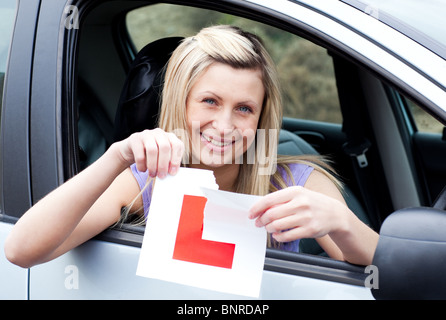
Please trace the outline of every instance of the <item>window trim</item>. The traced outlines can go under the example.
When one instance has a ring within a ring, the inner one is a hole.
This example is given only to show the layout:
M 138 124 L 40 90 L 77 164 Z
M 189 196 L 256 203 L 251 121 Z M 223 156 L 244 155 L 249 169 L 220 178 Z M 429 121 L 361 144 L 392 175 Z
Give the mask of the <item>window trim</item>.
M 0 155 L 2 155 L 0 163 L 1 168 L 0 173 L 0 207 L 3 221 L 13 222 L 21 216 L 31 205 L 31 178 L 29 168 L 30 164 L 29 141 L 29 131 L 30 85 L 32 77 L 32 65 L 34 49 L 34 35 L 36 28 L 40 5 L 38 0 L 30 0 L 27 4 L 19 0 L 16 15 L 16 19 L 9 51 L 9 58 L 4 86 L 1 120 L 1 135 Z M 7 174 L 13 172 L 15 174 Z
M 378 20 L 389 26 L 417 42 L 421 44 L 426 48 L 446 60 L 446 45 L 436 40 L 430 36 L 409 25 L 409 24 L 395 17 L 376 7 L 377 10 L 379 10 L 379 16 Z M 365 13 L 367 9 L 374 6 L 369 6 L 361 1 L 355 0 L 341 0 L 345 3 Z

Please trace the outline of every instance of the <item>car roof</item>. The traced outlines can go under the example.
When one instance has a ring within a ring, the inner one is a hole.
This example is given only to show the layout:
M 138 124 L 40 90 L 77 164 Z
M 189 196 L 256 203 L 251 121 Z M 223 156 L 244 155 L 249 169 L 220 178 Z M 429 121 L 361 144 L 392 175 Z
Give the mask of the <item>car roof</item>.
M 391 77 L 395 84 L 404 92 L 433 112 L 438 119 L 446 119 L 445 89 L 446 85 L 446 46 L 420 31 L 385 12 L 375 5 L 374 0 L 327 0 L 323 1 L 315 0 L 296 0 L 292 2 L 284 0 L 269 1 L 265 0 L 246 0 L 244 1 L 255 3 L 287 16 L 291 16 L 304 25 L 310 26 L 322 34 L 327 41 L 337 41 L 342 46 L 350 48 L 349 53 L 379 73 L 384 71 L 386 79 Z M 383 19 L 395 22 L 399 29 L 387 23 Z M 402 31 L 412 30 L 411 37 Z M 427 21 L 431 17 L 427 15 Z M 407 30 L 400 26 L 404 25 Z M 399 26 L 396 21 L 401 22 Z M 413 0 L 408 0 L 409 4 Z
M 446 2 L 443 0 L 427 0 L 423 1 L 415 0 L 342 0 L 342 1 L 368 13 L 377 19 L 409 37 L 445 59 L 446 59 L 446 35 L 444 31 L 446 28 L 446 19 L 444 19 L 444 12 L 446 12 Z

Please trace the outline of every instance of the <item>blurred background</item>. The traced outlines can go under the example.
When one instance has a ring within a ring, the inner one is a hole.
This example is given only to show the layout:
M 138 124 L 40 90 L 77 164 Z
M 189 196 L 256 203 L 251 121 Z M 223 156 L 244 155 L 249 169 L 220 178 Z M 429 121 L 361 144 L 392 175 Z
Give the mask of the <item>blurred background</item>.
M 342 124 L 342 119 L 337 92 L 332 60 L 326 49 L 298 36 L 254 21 L 214 11 L 166 4 L 156 4 L 137 9 L 128 13 L 126 20 L 128 32 L 137 50 L 139 50 L 147 44 L 160 38 L 172 36 L 188 36 L 196 34 L 200 29 L 206 26 L 220 24 L 236 25 L 261 37 L 266 47 L 276 64 L 278 71 L 282 89 L 284 109 L 284 116 L 289 117 Z M 417 126 L 420 131 L 439 133 L 443 130 L 443 126 L 408 99 L 406 100 Z M 164 17 L 161 24 L 159 17 Z

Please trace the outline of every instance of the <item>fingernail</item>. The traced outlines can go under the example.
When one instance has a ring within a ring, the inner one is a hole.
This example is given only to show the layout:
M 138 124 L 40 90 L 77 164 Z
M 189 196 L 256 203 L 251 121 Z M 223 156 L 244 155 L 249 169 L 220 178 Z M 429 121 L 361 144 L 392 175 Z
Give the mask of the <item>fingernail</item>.
M 166 177 L 166 173 L 164 172 L 160 172 L 159 174 L 158 172 L 158 177 L 162 179 Z

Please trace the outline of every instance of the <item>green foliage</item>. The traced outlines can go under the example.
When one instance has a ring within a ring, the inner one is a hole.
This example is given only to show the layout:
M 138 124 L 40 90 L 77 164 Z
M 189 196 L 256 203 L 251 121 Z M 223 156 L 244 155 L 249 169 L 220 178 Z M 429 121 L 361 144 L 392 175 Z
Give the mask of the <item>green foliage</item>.
M 130 12 L 127 17 L 127 24 L 130 35 L 137 49 L 141 49 L 144 45 L 157 39 L 170 36 L 189 36 L 194 34 L 204 27 L 210 25 L 225 24 L 236 25 L 259 36 L 263 41 L 277 66 L 283 94 L 284 110 L 284 115 L 290 117 L 340 123 L 342 119 L 337 95 L 337 91 L 332 62 L 325 49 L 307 40 L 287 32 L 250 20 L 209 10 L 163 4 L 158 4 L 141 8 Z

